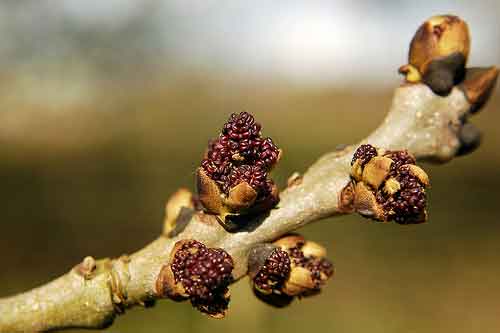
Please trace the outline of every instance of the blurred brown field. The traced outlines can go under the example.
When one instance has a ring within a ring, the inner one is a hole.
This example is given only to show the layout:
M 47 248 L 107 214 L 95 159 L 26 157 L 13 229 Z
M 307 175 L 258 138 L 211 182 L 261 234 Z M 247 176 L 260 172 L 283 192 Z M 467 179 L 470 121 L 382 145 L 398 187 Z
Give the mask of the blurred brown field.
M 275 178 L 282 186 L 293 171 L 303 171 L 321 155 L 340 144 L 357 142 L 379 124 L 390 105 L 392 92 L 360 89 L 336 90 L 323 87 L 302 86 L 279 81 L 266 82 L 223 79 L 206 76 L 198 77 L 144 80 L 126 84 L 119 82 L 96 82 L 94 98 L 77 103 L 29 103 L 4 80 L 1 84 L 3 95 L 0 114 L 0 214 L 2 230 L 0 234 L 0 297 L 35 287 L 67 271 L 85 256 L 103 257 L 135 252 L 160 233 L 164 201 L 179 186 L 193 187 L 193 175 L 208 139 L 216 135 L 219 128 L 231 112 L 250 111 L 263 125 L 264 135 L 272 136 L 284 151 L 284 158 L 275 172 Z M 301 332 L 315 330 L 339 332 L 497 332 L 500 327 L 500 211 L 498 190 L 500 186 L 499 121 L 500 96 L 497 92 L 483 112 L 472 120 L 484 131 L 484 143 L 477 152 L 442 166 L 427 165 L 432 179 L 429 224 L 416 226 L 380 225 L 352 216 L 322 221 L 301 230 L 305 235 L 326 245 L 337 269 L 336 275 L 320 296 L 296 302 L 286 309 L 277 310 L 257 302 L 244 279 L 233 286 L 230 312 L 225 320 L 212 320 L 198 313 L 187 304 L 159 301 L 153 309 L 132 308 L 105 332 L 256 332 Z

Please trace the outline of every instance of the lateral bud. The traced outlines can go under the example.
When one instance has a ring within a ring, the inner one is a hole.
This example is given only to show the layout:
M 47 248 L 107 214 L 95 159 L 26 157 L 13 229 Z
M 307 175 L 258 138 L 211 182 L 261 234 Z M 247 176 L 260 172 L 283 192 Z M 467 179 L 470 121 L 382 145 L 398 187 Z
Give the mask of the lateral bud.
M 352 163 L 351 177 L 354 184 L 354 192 L 353 207 L 356 212 L 365 217 L 384 222 L 394 221 L 401 224 L 412 224 L 425 222 L 427 218 L 426 203 L 426 188 L 430 186 L 429 178 L 423 169 L 416 165 L 416 159 L 406 151 L 385 151 L 364 143 L 355 151 Z
M 499 72 L 498 68 L 491 66 L 493 67 L 481 68 L 467 68 L 465 78 L 460 87 L 464 92 L 468 100 L 472 106 L 470 112 L 474 113 L 481 109 L 489 99 L 493 91 L 497 81 Z
M 171 195 L 167 202 L 165 206 L 165 211 L 164 226 L 163 235 L 169 235 L 176 227 L 177 221 L 183 208 L 194 209 L 194 202 L 192 193 L 188 189 L 184 188 L 179 188 L 175 193 Z
M 195 240 L 182 240 L 177 242 L 172 250 L 168 263 L 162 267 L 156 282 L 156 291 L 159 296 L 166 297 L 179 301 L 189 299 L 192 305 L 200 311 L 214 318 L 223 318 L 226 314 L 230 298 L 228 286 L 233 280 L 232 271 L 234 267 L 233 261 L 230 255 L 222 249 L 216 248 L 208 248 L 203 244 Z
M 326 250 L 318 244 L 310 241 L 306 241 L 301 235 L 288 235 L 271 244 L 259 245 L 251 250 L 249 258 L 249 274 L 254 292 L 258 298 L 271 305 L 278 307 L 288 305 L 296 297 L 310 296 L 319 293 L 321 288 L 334 272 L 333 265 L 325 258 Z

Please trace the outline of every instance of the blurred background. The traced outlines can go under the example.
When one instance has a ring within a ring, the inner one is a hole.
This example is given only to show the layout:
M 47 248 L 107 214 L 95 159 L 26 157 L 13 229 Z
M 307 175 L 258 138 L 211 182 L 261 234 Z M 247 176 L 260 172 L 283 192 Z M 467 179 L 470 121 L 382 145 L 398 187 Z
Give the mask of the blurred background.
M 134 252 L 159 235 L 165 199 L 179 186 L 193 186 L 193 175 L 209 138 L 215 136 L 230 112 L 251 111 L 263 125 L 263 132 L 286 151 L 283 159 L 274 177 L 282 186 L 293 171 L 303 171 L 316 159 L 339 144 L 356 142 L 379 124 L 390 104 L 392 89 L 401 81 L 396 68 L 405 63 L 408 43 L 420 23 L 433 14 L 454 13 L 468 21 L 473 39 L 470 66 L 500 64 L 499 1 L 322 1 L 106 0 L 9 1 L 0 1 L 0 262 L 0 297 L 30 289 L 65 273 L 85 256 L 104 257 Z M 338 271 L 321 295 L 295 303 L 279 311 L 255 300 L 245 279 L 233 285 L 230 315 L 223 321 L 207 319 L 185 304 L 161 301 L 152 309 L 133 308 L 105 332 L 269 332 L 319 330 L 335 332 L 498 332 L 500 325 L 500 232 L 499 213 L 500 163 L 498 122 L 499 88 L 488 106 L 474 121 L 484 132 L 484 143 L 476 153 L 442 166 L 428 166 L 433 184 L 430 194 L 430 224 L 411 227 L 371 224 L 356 216 L 324 221 L 302 229 L 307 237 L 326 245 Z

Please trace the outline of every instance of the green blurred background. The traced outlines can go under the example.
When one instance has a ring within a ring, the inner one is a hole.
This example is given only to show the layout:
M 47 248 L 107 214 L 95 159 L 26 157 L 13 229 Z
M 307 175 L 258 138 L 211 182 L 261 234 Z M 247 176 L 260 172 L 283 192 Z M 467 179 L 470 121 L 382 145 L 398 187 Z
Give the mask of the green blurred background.
M 493 1 L 476 4 L 455 1 L 407 3 L 396 1 L 317 2 L 169 1 L 68 1 L 44 3 L 37 1 L 7 1 L 0 3 L 0 124 L 0 220 L 0 297 L 31 289 L 66 272 L 85 256 L 106 257 L 135 252 L 160 234 L 164 202 L 178 186 L 193 186 L 193 175 L 209 137 L 213 137 L 231 112 L 250 111 L 263 125 L 264 135 L 270 136 L 286 151 L 274 177 L 282 186 L 293 171 L 303 171 L 321 155 L 340 144 L 357 142 L 379 124 L 391 102 L 391 89 L 400 82 L 395 69 L 405 62 L 408 41 L 419 24 L 432 13 L 455 12 L 469 21 L 473 38 L 471 65 L 500 64 L 498 16 L 500 5 Z M 326 245 L 338 271 L 320 296 L 295 302 L 289 308 L 277 310 L 255 300 L 245 279 L 233 285 L 230 312 L 225 320 L 209 320 L 186 304 L 161 301 L 152 309 L 134 308 L 116 319 L 115 324 L 104 332 L 269 332 L 319 330 L 338 332 L 497 332 L 500 326 L 500 232 L 498 127 L 500 99 L 498 88 L 487 108 L 472 121 L 484 131 L 484 144 L 473 154 L 440 166 L 425 165 L 432 177 L 428 225 L 410 226 L 371 224 L 357 215 L 322 221 L 301 230 L 307 237 Z

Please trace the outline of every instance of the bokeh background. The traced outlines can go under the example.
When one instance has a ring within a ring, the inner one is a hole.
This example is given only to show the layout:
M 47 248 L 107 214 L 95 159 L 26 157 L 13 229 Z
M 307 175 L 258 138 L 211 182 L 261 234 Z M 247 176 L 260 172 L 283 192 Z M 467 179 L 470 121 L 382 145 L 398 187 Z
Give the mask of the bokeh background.
M 14 1 L 0 1 L 0 297 L 30 289 L 66 272 L 86 255 L 97 257 L 116 256 L 137 250 L 160 234 L 164 202 L 177 187 L 193 185 L 193 174 L 209 137 L 213 137 L 231 112 L 250 111 L 263 125 L 263 133 L 272 137 L 286 152 L 274 176 L 282 186 L 293 171 L 303 171 L 316 159 L 339 144 L 356 142 L 376 127 L 391 103 L 391 89 L 400 82 L 396 69 L 405 63 L 408 43 L 420 22 L 437 13 L 456 13 L 468 21 L 473 39 L 470 65 L 500 64 L 499 1 L 486 1 L 254 1 L 174 0 L 160 1 L 94 0 Z M 484 143 L 476 153 L 442 166 L 428 166 L 433 186 L 430 195 L 430 224 L 410 227 L 372 224 L 356 216 L 323 221 L 301 230 L 307 236 L 326 245 L 338 272 L 320 296 L 296 302 L 286 309 L 276 310 L 255 300 L 245 279 L 232 286 L 232 303 L 228 317 L 221 321 L 205 318 L 186 304 L 161 301 L 152 309 L 133 308 L 104 332 L 302 332 L 306 331 L 349 332 L 497 332 L 500 327 L 500 195 L 499 112 L 500 101 L 498 88 L 487 108 L 473 120 L 484 132 Z

